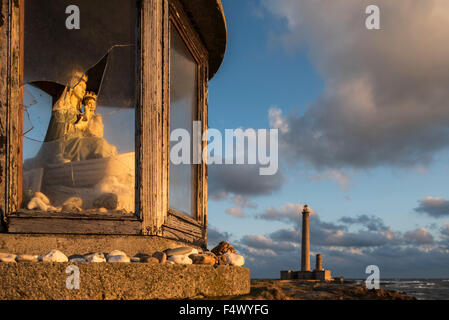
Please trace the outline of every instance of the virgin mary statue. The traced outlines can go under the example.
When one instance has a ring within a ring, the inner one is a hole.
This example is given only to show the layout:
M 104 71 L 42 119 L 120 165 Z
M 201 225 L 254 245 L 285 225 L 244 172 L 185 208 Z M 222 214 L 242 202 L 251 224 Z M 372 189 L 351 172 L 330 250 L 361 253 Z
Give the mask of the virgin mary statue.
M 26 160 L 24 164 L 24 169 L 42 168 L 50 164 L 59 164 L 68 162 L 111 157 L 117 155 L 117 150 L 115 146 L 109 144 L 103 137 L 103 125 L 101 116 L 95 114 L 96 106 L 96 95 L 93 93 L 86 94 L 87 76 L 83 74 L 76 74 L 73 78 L 71 84 L 65 88 L 60 97 L 54 105 L 52 109 L 52 113 L 49 125 L 44 142 L 35 158 Z

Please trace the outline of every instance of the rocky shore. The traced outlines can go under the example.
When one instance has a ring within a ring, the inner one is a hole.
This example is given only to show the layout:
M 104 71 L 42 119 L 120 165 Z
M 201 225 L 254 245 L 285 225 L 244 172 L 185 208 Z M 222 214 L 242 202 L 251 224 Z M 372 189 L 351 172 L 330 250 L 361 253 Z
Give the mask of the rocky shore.
M 290 280 L 251 280 L 251 290 L 249 295 L 221 297 L 217 299 L 222 300 L 417 300 L 413 297 L 408 297 L 401 293 L 396 291 L 384 290 L 369 290 L 365 287 L 360 285 L 355 282 L 348 281 L 342 282 L 326 282 L 312 281 Z

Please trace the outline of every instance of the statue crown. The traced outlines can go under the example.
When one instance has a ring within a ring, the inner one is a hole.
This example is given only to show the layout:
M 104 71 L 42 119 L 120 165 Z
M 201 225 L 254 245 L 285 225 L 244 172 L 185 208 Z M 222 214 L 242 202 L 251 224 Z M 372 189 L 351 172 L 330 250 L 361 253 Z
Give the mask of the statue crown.
M 87 101 L 88 99 L 92 99 L 96 101 L 97 97 L 97 95 L 93 92 L 86 92 L 86 93 L 83 99 L 83 102 Z

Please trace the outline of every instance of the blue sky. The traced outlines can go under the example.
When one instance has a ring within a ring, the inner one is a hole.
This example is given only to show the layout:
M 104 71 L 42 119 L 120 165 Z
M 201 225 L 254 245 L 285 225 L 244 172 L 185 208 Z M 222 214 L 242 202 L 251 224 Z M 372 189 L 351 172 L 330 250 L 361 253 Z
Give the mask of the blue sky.
M 293 110 L 300 112 L 319 95 L 322 89 L 322 80 L 313 66 L 308 60 L 304 52 L 296 54 L 290 54 L 280 47 L 271 43 L 274 36 L 272 28 L 279 30 L 285 29 L 283 22 L 273 17 L 259 18 L 257 11 L 258 1 L 249 0 L 244 2 L 230 1 L 223 1 L 228 27 L 228 40 L 226 56 L 220 70 L 210 83 L 210 126 L 219 129 L 239 127 L 245 127 L 264 128 L 268 127 L 268 109 L 275 105 L 282 105 L 284 110 Z
M 324 265 L 336 273 L 349 277 L 363 277 L 365 267 L 370 263 L 380 265 L 385 277 L 449 277 L 449 259 L 447 230 L 449 218 L 447 203 L 448 156 L 445 129 L 436 127 L 447 124 L 448 117 L 446 97 L 434 97 L 432 92 L 447 81 L 447 68 L 435 75 L 439 57 L 433 63 L 424 62 L 427 52 L 420 52 L 423 33 L 435 29 L 435 25 L 424 25 L 420 33 L 414 32 L 417 26 L 400 24 L 406 18 L 397 5 L 382 1 L 377 1 L 385 14 L 384 29 L 372 34 L 363 29 L 365 1 L 333 2 L 332 8 L 326 7 L 323 1 L 297 0 L 250 0 L 244 1 L 222 0 L 228 26 L 228 48 L 222 67 L 210 84 L 209 125 L 213 128 L 270 128 L 269 109 L 279 110 L 281 118 L 291 129 L 279 138 L 287 149 L 280 149 L 282 182 L 274 183 L 271 189 L 245 194 L 226 189 L 226 194 L 219 197 L 215 192 L 221 188 L 212 188 L 208 206 L 208 221 L 210 226 L 210 246 L 219 240 L 229 239 L 245 255 L 255 277 L 277 277 L 280 269 L 297 269 L 299 265 L 299 241 L 276 238 L 273 234 L 280 229 L 298 229 L 298 224 L 291 218 L 293 205 L 309 204 L 315 211 L 325 233 L 332 234 L 333 227 L 337 233 L 321 244 L 312 243 L 312 252 L 324 252 Z M 402 8 L 408 15 L 417 17 L 416 23 L 429 23 L 425 16 L 448 5 L 440 0 L 427 5 L 405 0 Z M 439 23 L 440 37 L 448 30 L 447 12 L 436 16 L 434 24 Z M 446 52 L 448 46 L 428 40 L 429 50 Z M 319 139 L 312 145 L 307 139 L 311 131 L 323 133 L 327 140 Z M 212 168 L 208 183 L 220 185 L 220 174 L 214 175 L 216 168 Z M 410 51 L 397 47 L 395 36 L 408 41 Z M 405 55 L 410 52 L 412 71 L 407 70 L 407 58 L 403 63 L 395 54 Z M 362 244 L 365 236 L 387 239 L 378 243 Z M 355 219 L 365 216 L 365 223 L 342 223 L 344 217 Z M 368 227 L 367 221 L 381 221 L 383 226 L 375 230 Z M 425 118 L 439 107 L 441 111 L 436 118 Z M 263 217 L 271 206 L 277 216 Z M 414 266 L 407 267 L 408 259 L 414 259 Z M 258 176 L 247 183 L 258 184 Z M 325 23 L 319 24 L 321 18 L 330 16 Z M 407 256 L 403 263 L 397 261 L 402 256 Z M 342 112 L 331 117 L 334 109 Z M 290 245 L 291 250 L 277 249 Z M 343 244 L 342 238 L 353 240 Z M 290 209 L 281 207 L 291 203 Z M 438 214 L 430 214 L 437 207 Z M 384 86 L 385 79 L 392 82 Z M 329 144 L 322 147 L 321 140 Z M 352 18 L 358 14 L 361 20 Z

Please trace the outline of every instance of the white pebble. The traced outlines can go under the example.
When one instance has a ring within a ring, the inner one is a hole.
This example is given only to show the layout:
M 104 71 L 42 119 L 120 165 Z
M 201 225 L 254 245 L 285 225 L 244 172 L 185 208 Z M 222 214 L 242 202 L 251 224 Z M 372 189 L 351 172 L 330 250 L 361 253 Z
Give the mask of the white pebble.
M 27 206 L 28 209 L 31 210 L 37 210 L 46 211 L 48 210 L 48 206 L 39 198 L 35 197 L 31 199 Z
M 62 210 L 62 208 L 60 207 L 55 207 L 50 205 L 50 206 L 47 207 L 47 211 L 56 212 L 61 212 Z
M 91 254 L 87 255 L 83 258 L 85 258 L 87 262 L 98 263 L 103 263 L 107 261 L 102 253 L 93 253 Z
M 108 258 L 108 262 L 113 263 L 128 263 L 130 262 L 130 258 L 128 256 L 120 255 L 116 255 L 112 256 L 109 256 Z
M 189 265 L 193 263 L 191 259 L 188 256 L 184 255 L 173 255 L 175 256 L 170 256 L 168 259 L 168 261 L 170 261 L 176 264 Z
M 127 256 L 127 254 L 125 252 L 117 250 L 115 250 L 111 251 L 108 255 L 109 256 Z
M 7 253 L 0 253 L 0 262 L 7 263 L 16 263 L 16 255 Z
M 40 258 L 39 260 L 43 262 L 68 262 L 68 257 L 58 250 L 51 250 L 45 255 L 41 257 Z
M 239 266 L 243 266 L 245 262 L 244 257 L 240 255 L 233 253 L 227 253 L 223 255 L 224 259 L 224 263 L 227 265 Z
M 22 254 L 24 255 L 19 255 L 16 257 L 16 261 L 19 262 L 38 262 L 39 258 L 39 256 L 35 255 L 30 255 Z
M 49 205 L 50 205 L 50 201 L 46 195 L 40 192 L 36 192 L 34 195 L 34 198 L 39 198 L 44 204 Z

